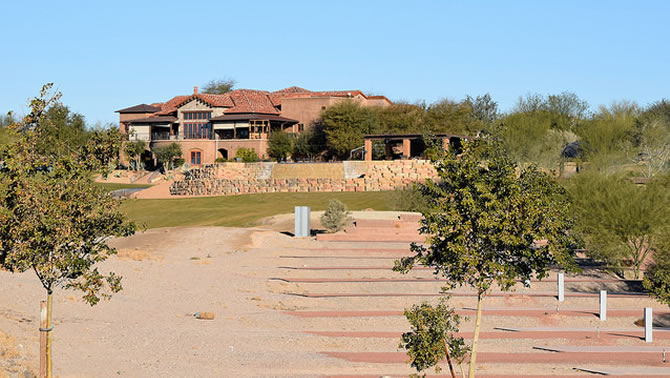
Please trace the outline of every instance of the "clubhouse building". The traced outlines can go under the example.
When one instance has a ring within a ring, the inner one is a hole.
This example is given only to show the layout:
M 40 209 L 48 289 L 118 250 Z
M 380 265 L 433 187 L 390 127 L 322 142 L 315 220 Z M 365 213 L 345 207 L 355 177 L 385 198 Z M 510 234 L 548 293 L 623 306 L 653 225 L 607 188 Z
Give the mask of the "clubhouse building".
M 198 93 L 198 87 L 194 87 L 193 93 L 189 95 L 177 96 L 163 103 L 142 104 L 118 110 L 121 132 L 128 135 L 129 140 L 142 140 L 147 142 L 150 150 L 162 144 L 178 143 L 181 147 L 184 159 L 192 166 L 212 163 L 218 158 L 233 159 L 239 148 L 254 149 L 260 158 L 267 158 L 268 136 L 274 132 L 299 133 L 309 128 L 320 116 L 321 111 L 341 101 L 348 99 L 358 102 L 363 106 L 387 106 L 392 103 L 384 96 L 367 96 L 359 90 L 345 91 L 311 91 L 297 87 L 292 87 L 273 92 L 259 90 L 239 89 L 223 94 L 210 94 Z

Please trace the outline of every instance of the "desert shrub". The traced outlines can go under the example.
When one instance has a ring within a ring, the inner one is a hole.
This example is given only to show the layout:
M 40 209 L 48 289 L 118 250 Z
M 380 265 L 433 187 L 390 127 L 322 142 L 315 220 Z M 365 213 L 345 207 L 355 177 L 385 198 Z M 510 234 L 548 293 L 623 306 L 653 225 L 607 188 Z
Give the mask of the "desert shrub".
M 350 213 L 347 208 L 345 204 L 338 200 L 330 200 L 327 209 L 321 217 L 321 224 L 330 232 L 334 232 L 341 231 L 351 220 Z
M 248 148 L 242 148 L 238 149 L 235 156 L 243 162 L 247 163 L 254 162 L 258 162 L 259 158 L 255 150 L 251 148 L 247 149 Z
M 399 187 L 394 190 L 389 200 L 389 204 L 392 209 L 396 211 L 408 211 L 425 213 L 428 209 L 428 202 L 426 197 L 422 193 L 418 184 L 415 184 L 407 188 Z

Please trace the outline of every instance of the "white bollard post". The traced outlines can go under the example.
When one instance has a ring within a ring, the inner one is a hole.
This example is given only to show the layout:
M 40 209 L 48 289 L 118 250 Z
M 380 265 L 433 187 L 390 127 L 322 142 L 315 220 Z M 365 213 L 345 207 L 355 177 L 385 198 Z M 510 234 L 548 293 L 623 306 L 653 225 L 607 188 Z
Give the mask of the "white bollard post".
M 294 209 L 294 237 L 302 237 L 301 233 L 302 227 L 302 212 L 301 207 L 297 206 Z
M 600 293 L 600 319 L 601 321 L 605 321 L 607 317 L 607 291 L 605 290 L 601 290 Z
M 311 236 L 310 223 L 310 207 L 304 206 L 302 208 L 302 220 L 303 222 L 302 227 L 303 237 L 307 237 Z
M 559 302 L 563 302 L 564 300 L 564 273 L 558 273 L 558 281 L 557 279 L 558 285 L 558 300 Z
M 653 319 L 652 308 L 645 308 L 644 310 L 645 332 L 645 342 L 650 343 L 653 341 L 653 337 L 652 333 L 653 327 Z

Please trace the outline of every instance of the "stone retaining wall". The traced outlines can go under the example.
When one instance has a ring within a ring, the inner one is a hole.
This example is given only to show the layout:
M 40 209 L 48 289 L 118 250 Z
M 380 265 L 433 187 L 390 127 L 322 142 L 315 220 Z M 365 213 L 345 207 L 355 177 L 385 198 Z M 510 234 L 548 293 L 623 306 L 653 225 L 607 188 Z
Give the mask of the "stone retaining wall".
M 272 178 L 272 168 L 274 163 L 229 163 L 219 164 L 199 169 L 193 169 L 188 173 L 183 181 L 174 181 L 170 187 L 171 196 L 227 195 L 258 193 L 287 192 L 314 192 L 375 191 L 392 190 L 398 187 L 405 187 L 417 182 L 423 182 L 428 178 L 435 178 L 437 173 L 429 161 L 421 160 L 398 160 L 396 161 L 380 161 L 332 163 L 342 165 L 345 178 Z M 291 176 L 286 171 L 291 165 L 282 165 L 282 176 Z M 296 169 L 301 166 L 296 164 Z M 328 167 L 329 171 L 334 168 Z

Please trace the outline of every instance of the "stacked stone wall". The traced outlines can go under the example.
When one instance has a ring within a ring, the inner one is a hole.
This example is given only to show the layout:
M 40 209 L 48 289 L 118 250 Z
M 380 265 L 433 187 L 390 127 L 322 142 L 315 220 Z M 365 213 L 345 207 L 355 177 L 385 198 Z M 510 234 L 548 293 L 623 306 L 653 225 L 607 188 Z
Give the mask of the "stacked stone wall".
M 425 182 L 426 178 L 436 178 L 436 171 L 428 160 L 398 160 L 394 161 L 344 162 L 345 178 L 307 178 L 303 177 L 287 178 L 271 178 L 272 163 L 225 163 L 192 170 L 186 176 L 184 180 L 172 183 L 170 190 L 171 195 L 178 196 L 229 195 L 259 193 L 290 192 L 336 192 L 379 191 L 392 190 L 398 187 L 405 187 L 418 182 Z M 354 168 L 348 163 L 356 163 Z M 286 167 L 282 167 L 284 176 Z

